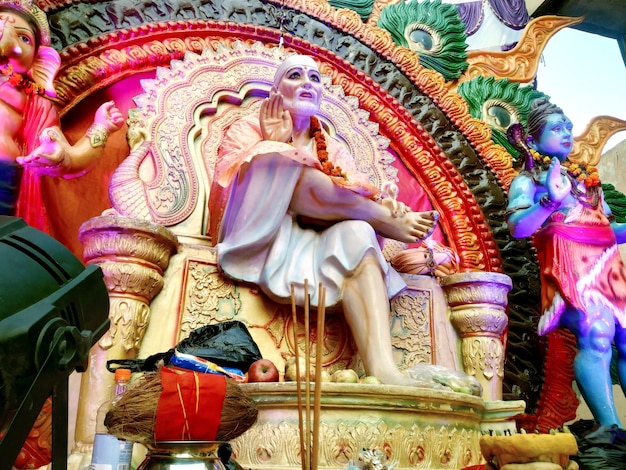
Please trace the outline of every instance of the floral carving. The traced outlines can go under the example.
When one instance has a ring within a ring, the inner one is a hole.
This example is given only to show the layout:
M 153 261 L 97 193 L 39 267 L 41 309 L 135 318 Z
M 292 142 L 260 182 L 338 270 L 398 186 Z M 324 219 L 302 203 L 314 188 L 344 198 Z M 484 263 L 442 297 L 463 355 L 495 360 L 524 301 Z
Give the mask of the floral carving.
M 233 320 L 241 311 L 241 302 L 239 293 L 235 285 L 227 281 L 219 272 L 215 264 L 189 260 L 187 269 L 189 274 L 187 281 L 180 336 L 187 337 L 191 331 L 201 326 L 221 321 Z
M 428 425 L 414 425 L 407 427 L 401 425 L 389 426 L 381 422 L 375 423 L 341 420 L 335 423 L 329 424 L 324 421 L 320 424 L 320 435 L 319 462 L 323 468 L 343 468 L 351 460 L 356 460 L 360 451 L 365 448 L 382 450 L 387 456 L 388 464 L 398 470 L 446 468 L 462 468 L 472 463 L 473 457 L 481 454 L 478 444 L 480 436 L 478 432 L 457 428 L 435 427 Z M 272 465 L 272 468 L 292 468 L 300 465 L 299 444 L 297 423 L 283 421 L 277 425 L 270 423 L 256 425 L 239 438 L 232 442 L 235 458 L 243 466 L 263 466 Z M 244 438 L 246 445 L 241 445 Z
M 402 351 L 403 357 L 401 364 L 403 368 L 414 366 L 418 364 L 432 364 L 432 337 L 430 313 L 433 307 L 430 303 L 430 294 L 425 291 L 411 291 L 408 293 L 399 295 L 392 300 L 392 316 L 391 320 L 392 336 L 392 344 L 397 351 Z

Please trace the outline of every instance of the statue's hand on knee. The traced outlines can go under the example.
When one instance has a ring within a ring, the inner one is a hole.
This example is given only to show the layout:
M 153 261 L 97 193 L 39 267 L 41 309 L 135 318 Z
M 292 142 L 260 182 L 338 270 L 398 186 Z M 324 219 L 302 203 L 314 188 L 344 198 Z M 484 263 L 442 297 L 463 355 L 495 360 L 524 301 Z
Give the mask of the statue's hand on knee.
M 411 210 L 407 205 L 402 202 L 397 200 L 399 190 L 396 184 L 387 182 L 383 186 L 383 190 L 387 195 L 389 197 L 386 197 L 381 200 L 381 204 L 391 211 L 392 217 L 398 217 L 403 215 L 411 211 Z

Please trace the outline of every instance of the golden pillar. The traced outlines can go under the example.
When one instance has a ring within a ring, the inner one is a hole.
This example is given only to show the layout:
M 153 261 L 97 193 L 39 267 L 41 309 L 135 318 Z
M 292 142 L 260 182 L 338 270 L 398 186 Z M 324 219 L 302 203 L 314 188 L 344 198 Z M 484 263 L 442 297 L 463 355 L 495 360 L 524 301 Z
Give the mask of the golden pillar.
M 175 235 L 162 226 L 142 220 L 106 214 L 89 220 L 80 227 L 79 238 L 84 247 L 84 261 L 88 264 L 95 264 L 101 267 L 110 298 L 110 328 L 90 351 L 88 370 L 82 375 L 75 434 L 76 447 L 73 452 L 91 456 L 95 427 L 95 418 L 99 405 L 110 397 L 113 384 L 113 375 L 106 370 L 107 361 L 113 359 L 128 359 L 136 357 L 150 318 L 150 303 L 163 287 L 163 275 L 169 263 L 170 258 L 177 250 L 178 241 Z
M 507 295 L 512 287 L 512 280 L 505 274 L 490 272 L 468 272 L 454 274 L 441 279 L 441 285 L 447 297 L 450 310 L 450 320 L 461 338 L 461 350 L 463 366 L 466 373 L 477 378 L 483 387 L 483 400 L 488 401 L 502 400 L 502 381 L 504 373 L 504 346 L 502 337 L 508 322 L 506 310 L 508 303 Z

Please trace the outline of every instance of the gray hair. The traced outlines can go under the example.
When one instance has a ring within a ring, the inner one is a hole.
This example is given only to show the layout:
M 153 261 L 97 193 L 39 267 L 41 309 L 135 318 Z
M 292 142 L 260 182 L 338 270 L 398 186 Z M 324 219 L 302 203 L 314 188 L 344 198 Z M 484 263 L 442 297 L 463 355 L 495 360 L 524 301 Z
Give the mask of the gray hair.
M 547 116 L 554 114 L 559 114 L 564 115 L 563 109 L 551 103 L 548 98 L 543 97 L 535 100 L 531 103 L 527 121 L 527 135 L 532 136 L 535 140 L 539 140 L 542 133 L 545 127 Z

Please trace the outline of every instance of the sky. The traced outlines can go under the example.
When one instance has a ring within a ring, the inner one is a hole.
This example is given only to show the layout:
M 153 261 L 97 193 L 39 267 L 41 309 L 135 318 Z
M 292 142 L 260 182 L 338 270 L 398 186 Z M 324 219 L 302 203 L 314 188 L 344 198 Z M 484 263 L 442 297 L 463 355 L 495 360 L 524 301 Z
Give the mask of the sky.
M 565 113 L 573 122 L 575 135 L 581 134 L 592 118 L 601 115 L 607 115 L 626 120 L 626 66 L 622 57 L 616 40 L 584 32 L 570 28 L 565 28 L 554 35 L 545 47 L 537 72 L 537 88 L 551 97 L 552 102 L 562 108 Z M 605 145 L 604 153 L 626 139 L 626 130 L 614 135 Z

